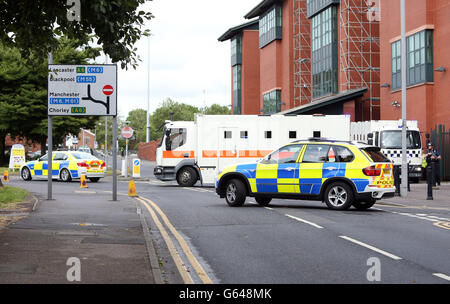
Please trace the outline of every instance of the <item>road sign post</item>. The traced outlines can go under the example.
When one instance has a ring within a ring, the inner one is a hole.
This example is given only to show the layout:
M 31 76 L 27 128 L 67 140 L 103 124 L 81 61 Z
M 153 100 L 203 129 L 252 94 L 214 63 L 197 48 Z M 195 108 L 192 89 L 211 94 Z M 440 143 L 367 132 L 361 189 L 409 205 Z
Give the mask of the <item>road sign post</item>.
M 48 158 L 49 176 L 48 197 L 51 199 L 52 145 L 52 116 L 113 116 L 114 120 L 115 136 L 117 136 L 117 68 L 116 64 L 96 65 L 52 65 L 52 61 L 49 57 L 48 74 L 48 115 L 49 119 L 48 128 Z M 117 147 L 113 152 L 113 201 L 117 200 L 117 174 L 116 170 L 117 166 Z
M 134 130 L 130 127 L 129 126 L 125 126 L 122 130 L 121 135 L 126 139 L 125 158 L 125 178 L 129 177 L 128 176 L 128 146 L 129 140 L 133 135 Z

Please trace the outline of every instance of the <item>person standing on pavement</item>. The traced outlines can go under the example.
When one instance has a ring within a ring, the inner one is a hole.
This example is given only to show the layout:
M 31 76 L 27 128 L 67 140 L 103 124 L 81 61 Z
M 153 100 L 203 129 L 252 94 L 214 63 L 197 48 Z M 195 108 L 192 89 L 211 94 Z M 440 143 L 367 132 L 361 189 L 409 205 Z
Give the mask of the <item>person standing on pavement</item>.
M 434 178 L 438 186 L 440 186 L 440 177 L 439 162 L 441 158 L 440 153 L 435 149 L 433 144 L 431 142 L 427 144 L 428 148 L 427 155 L 426 153 L 426 158 L 428 165 L 431 165 L 431 162 L 434 162 L 436 164 L 435 167 L 435 174 Z

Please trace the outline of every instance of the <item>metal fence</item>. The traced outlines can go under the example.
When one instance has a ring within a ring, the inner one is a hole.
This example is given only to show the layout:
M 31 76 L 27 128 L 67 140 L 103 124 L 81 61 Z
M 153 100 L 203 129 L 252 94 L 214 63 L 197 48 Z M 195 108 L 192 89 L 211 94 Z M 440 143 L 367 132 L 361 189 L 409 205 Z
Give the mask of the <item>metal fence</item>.
M 445 125 L 436 125 L 434 129 L 431 129 L 430 136 L 431 141 L 434 145 L 441 155 L 441 160 L 439 166 L 441 180 L 450 181 L 450 129 L 448 130 L 445 129 Z

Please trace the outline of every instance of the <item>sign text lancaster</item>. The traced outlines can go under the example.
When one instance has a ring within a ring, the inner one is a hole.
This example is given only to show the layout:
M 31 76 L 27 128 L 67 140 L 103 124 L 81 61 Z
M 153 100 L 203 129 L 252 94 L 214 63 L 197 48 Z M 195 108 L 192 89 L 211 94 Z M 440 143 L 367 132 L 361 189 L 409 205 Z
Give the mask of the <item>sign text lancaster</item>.
M 88 115 L 97 116 L 117 116 L 117 65 L 49 65 L 48 88 L 48 116 L 55 116 L 65 115 L 72 116 Z

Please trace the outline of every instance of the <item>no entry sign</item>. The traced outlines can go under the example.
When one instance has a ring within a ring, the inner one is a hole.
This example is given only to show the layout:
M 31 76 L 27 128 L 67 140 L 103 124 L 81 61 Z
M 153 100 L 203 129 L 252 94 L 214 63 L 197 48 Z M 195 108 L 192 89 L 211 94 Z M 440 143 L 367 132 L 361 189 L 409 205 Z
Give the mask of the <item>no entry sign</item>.
M 124 138 L 128 139 L 132 137 L 133 135 L 133 129 L 131 127 L 127 126 L 123 128 L 121 134 Z
M 108 96 L 111 96 L 109 95 L 113 94 L 114 90 L 112 86 L 111 85 L 107 85 L 103 87 L 103 93 Z

